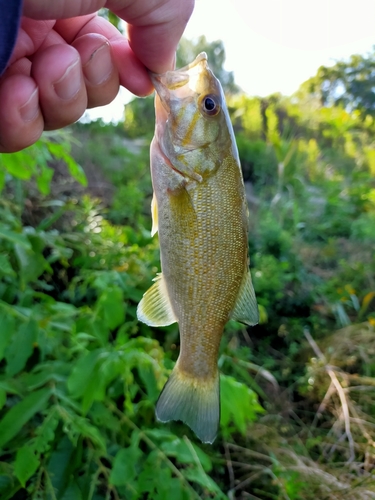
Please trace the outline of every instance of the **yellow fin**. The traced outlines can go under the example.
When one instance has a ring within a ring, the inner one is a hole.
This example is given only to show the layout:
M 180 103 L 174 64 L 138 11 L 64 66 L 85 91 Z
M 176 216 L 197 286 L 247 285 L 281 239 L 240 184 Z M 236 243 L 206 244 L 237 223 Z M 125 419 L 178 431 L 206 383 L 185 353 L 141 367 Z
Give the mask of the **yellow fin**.
M 159 421 L 166 422 L 172 420 L 180 420 L 189 426 L 203 443 L 213 443 L 217 434 L 220 418 L 220 399 L 219 376 L 218 370 L 213 379 L 204 379 L 196 378 L 186 375 L 178 369 L 178 361 L 160 396 L 156 408 L 156 416 Z
M 236 302 L 234 309 L 231 315 L 231 319 L 244 323 L 248 325 L 256 325 L 259 321 L 259 313 L 256 299 L 251 277 L 250 271 L 246 271 Z
M 158 229 L 158 218 L 157 203 L 155 193 L 153 193 L 153 199 L 152 197 L 151 207 L 152 223 L 151 236 L 153 236 L 157 233 Z
M 154 281 L 156 282 L 147 290 L 137 308 L 137 319 L 150 326 L 166 326 L 176 322 L 177 320 L 171 306 L 165 282 L 162 274 L 158 274 Z

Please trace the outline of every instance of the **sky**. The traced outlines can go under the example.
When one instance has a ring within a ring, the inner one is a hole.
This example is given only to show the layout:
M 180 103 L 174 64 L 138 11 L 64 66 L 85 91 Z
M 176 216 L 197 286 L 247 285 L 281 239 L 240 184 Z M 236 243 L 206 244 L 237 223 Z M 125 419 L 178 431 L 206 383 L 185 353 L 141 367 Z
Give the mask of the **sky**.
M 302 83 L 315 74 L 320 65 L 332 65 L 337 60 L 346 58 L 355 53 L 367 53 L 375 43 L 375 0 L 314 0 L 313 2 L 304 0 L 196 0 L 196 6 L 184 34 L 189 40 L 205 35 L 209 42 L 219 39 L 223 40 L 226 52 L 225 69 L 234 72 L 235 81 L 247 94 L 262 96 L 277 92 L 290 96 Z M 90 119 L 101 117 L 106 121 L 117 121 L 123 119 L 123 104 L 129 101 L 133 95 L 123 90 L 113 104 L 90 111 Z

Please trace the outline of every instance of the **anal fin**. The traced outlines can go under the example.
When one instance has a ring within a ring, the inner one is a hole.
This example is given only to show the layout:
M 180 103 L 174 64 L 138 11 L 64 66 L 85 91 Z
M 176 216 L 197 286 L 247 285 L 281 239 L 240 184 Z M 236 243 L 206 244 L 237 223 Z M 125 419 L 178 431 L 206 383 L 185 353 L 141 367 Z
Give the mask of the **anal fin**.
M 248 269 L 244 276 L 240 290 L 237 299 L 236 303 L 231 315 L 231 319 L 251 326 L 257 324 L 259 321 L 259 313 L 255 293 L 252 282 L 251 277 L 250 271 Z
M 154 280 L 155 282 L 145 293 L 137 308 L 137 316 L 139 320 L 150 326 L 166 326 L 178 321 L 173 311 L 168 294 L 166 285 L 162 274 L 158 274 Z

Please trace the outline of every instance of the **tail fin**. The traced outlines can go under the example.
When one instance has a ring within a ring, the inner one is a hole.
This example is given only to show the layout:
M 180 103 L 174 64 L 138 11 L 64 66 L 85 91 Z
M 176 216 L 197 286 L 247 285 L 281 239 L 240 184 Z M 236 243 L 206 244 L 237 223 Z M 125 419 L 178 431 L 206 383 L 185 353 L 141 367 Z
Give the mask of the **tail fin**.
M 219 372 L 217 371 L 214 378 L 210 379 L 200 379 L 189 376 L 180 371 L 177 363 L 159 398 L 156 408 L 156 416 L 159 421 L 164 422 L 172 420 L 180 420 L 189 426 L 203 443 L 213 443 L 217 434 L 220 418 L 220 397 Z

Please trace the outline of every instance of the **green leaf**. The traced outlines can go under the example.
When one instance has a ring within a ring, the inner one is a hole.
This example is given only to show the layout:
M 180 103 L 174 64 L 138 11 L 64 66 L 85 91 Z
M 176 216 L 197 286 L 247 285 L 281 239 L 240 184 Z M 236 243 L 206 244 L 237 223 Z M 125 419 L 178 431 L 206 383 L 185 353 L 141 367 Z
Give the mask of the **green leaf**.
M 148 429 L 144 432 L 153 439 L 164 441 L 170 440 L 181 439 L 176 437 L 176 435 L 171 433 L 170 431 L 163 428 L 156 428 L 152 429 Z
M 11 408 L 0 422 L 0 448 L 1 448 L 18 434 L 18 433 L 29 420 L 38 412 L 44 409 L 51 394 L 51 389 L 41 389 L 28 395 L 21 401 Z
M 97 362 L 90 381 L 86 388 L 82 401 L 82 410 L 85 414 L 94 400 L 99 401 L 103 401 L 106 396 L 106 391 L 109 384 L 115 379 L 124 375 L 125 368 L 123 359 L 116 351 L 103 356 L 103 359 Z
M 36 228 L 38 230 L 46 230 L 51 226 L 66 212 L 67 206 L 68 205 L 63 204 L 63 206 L 57 209 L 55 212 L 48 216 L 43 219 Z M 60 248 L 64 251 L 69 251 L 70 249 L 64 247 Z
M 124 299 L 122 290 L 118 287 L 114 287 L 106 290 L 102 294 L 98 302 L 99 309 L 103 312 L 103 316 L 108 328 L 112 330 L 122 324 L 125 320 Z
M 36 164 L 32 154 L 29 153 L 32 151 L 31 148 L 27 151 L 21 151 L 7 155 L 2 155 L 2 165 L 8 172 L 8 173 L 17 178 L 24 180 L 29 180 L 33 174 L 35 170 Z
M 257 417 L 257 413 L 263 413 L 264 409 L 259 404 L 256 393 L 249 388 L 232 377 L 221 375 L 221 426 L 224 433 L 228 433 L 228 427 L 231 421 L 235 424 L 236 430 L 243 434 L 245 434 L 248 423 L 255 421 Z
M 157 490 L 153 497 L 154 500 L 188 500 L 192 498 L 190 491 L 189 493 L 182 487 L 181 480 L 174 478 L 168 478 L 168 481 L 163 482 L 164 477 L 159 477 L 157 483 Z M 155 480 L 155 473 L 154 475 L 154 482 Z
M 58 492 L 58 498 L 60 498 L 68 487 L 71 475 L 74 465 L 74 456 L 75 450 L 72 444 L 66 435 L 58 443 L 58 444 L 51 456 L 47 466 L 47 470 L 51 480 L 52 485 L 55 491 Z
M 21 371 L 24 367 L 28 359 L 33 352 L 38 333 L 38 326 L 35 320 L 31 320 L 26 323 L 23 323 L 12 337 L 11 342 L 7 349 L 6 348 L 5 356 L 7 363 L 6 371 L 9 376 L 13 376 Z
M 36 232 L 34 228 L 29 227 L 24 230 L 27 235 L 32 247 L 33 251 L 38 254 L 42 253 L 48 241 L 47 234 L 42 231 Z
M 23 234 L 17 233 L 0 226 L 0 239 L 2 238 L 7 240 L 14 244 L 16 244 L 24 248 L 25 249 L 31 250 L 31 246 L 29 241 L 27 237 Z
M 104 439 L 99 429 L 95 426 L 91 425 L 88 419 L 76 415 L 70 422 L 72 429 L 71 437 L 75 434 L 75 438 L 80 437 L 88 438 L 91 442 L 97 446 L 102 453 L 106 453 L 106 444 Z
M 6 393 L 14 394 L 20 396 L 21 396 L 21 392 L 20 394 L 18 383 L 13 379 L 8 380 L 10 381 L 2 380 L 0 380 L 0 388 L 5 390 Z
M 78 182 L 84 186 L 87 186 L 87 179 L 85 174 L 82 168 L 73 158 L 69 153 L 65 151 L 63 144 L 54 143 L 50 141 L 47 146 L 52 155 L 58 158 L 63 160 L 66 164 L 68 168 L 70 175 Z
M 188 468 L 184 474 L 186 478 L 190 481 L 196 482 L 202 486 L 210 492 L 215 493 L 215 498 L 220 499 L 225 499 L 226 497 L 222 492 L 218 485 L 206 474 L 205 474 L 203 470 L 199 468 Z
M 34 442 L 34 448 L 36 452 L 40 453 L 44 453 L 50 449 L 50 442 L 54 441 L 55 435 L 55 431 L 58 424 L 59 420 L 57 412 L 54 406 L 49 412 L 43 422 L 36 430 L 36 436 Z
M 15 332 L 15 320 L 13 316 L 7 315 L 3 313 L 0 313 L 0 362 L 3 358 L 5 349 L 8 345 L 12 336 Z
M 154 403 L 157 399 L 160 393 L 155 375 L 155 372 L 151 364 L 152 363 L 143 363 L 138 366 L 138 372 L 141 379 L 145 383 L 148 399 Z
M 95 402 L 90 410 L 90 416 L 95 424 L 99 428 L 103 427 L 115 433 L 119 433 L 121 427 L 119 419 L 115 416 L 111 410 L 106 407 L 104 403 L 99 402 Z
M 4 276 L 9 276 L 14 277 L 17 275 L 16 274 L 10 263 L 9 259 L 6 255 L 2 254 L 0 254 L 0 274 Z
M 141 451 L 137 446 L 132 446 L 127 448 L 119 450 L 116 455 L 114 461 L 112 470 L 110 476 L 110 483 L 115 486 L 122 486 L 128 483 L 133 481 L 137 476 L 137 470 L 136 466 L 138 461 L 142 455 Z
M 190 443 L 194 450 L 194 451 L 189 447 L 186 441 L 178 438 L 177 438 L 172 441 L 166 441 L 161 444 L 160 448 L 164 451 L 167 456 L 171 456 L 176 458 L 180 463 L 195 464 L 198 459 L 204 470 L 208 473 L 212 468 L 212 464 L 209 456 L 205 453 L 197 446 L 193 443 Z
M 14 500 L 16 497 L 16 493 L 21 489 L 21 485 L 20 485 L 17 480 L 16 482 L 13 477 L 9 475 L 0 475 L 0 495 L 1 500 Z
M 7 398 L 5 389 L 1 387 L 0 388 L 0 409 L 2 409 L 6 402 L 6 398 Z
M 73 160 L 74 159 L 70 157 L 68 158 L 64 158 L 68 167 L 68 169 L 73 178 L 82 185 L 86 187 L 87 185 L 87 178 L 83 169 L 80 165 Z
M 35 281 L 43 272 L 46 268 L 50 268 L 48 263 L 40 252 L 35 252 L 32 250 L 27 249 L 23 246 L 16 244 L 15 246 L 15 250 L 19 263 L 22 277 L 26 282 Z
M 73 397 L 77 398 L 82 397 L 91 381 L 93 373 L 96 369 L 96 365 L 98 361 L 103 355 L 103 349 L 98 349 L 88 353 L 85 357 L 81 358 L 74 367 L 68 381 L 67 385 L 69 390 Z
M 2 191 L 5 185 L 6 178 L 6 174 L 5 171 L 0 169 L 0 192 Z M 0 166 L 1 168 L 1 163 Z
M 51 181 L 54 174 L 54 170 L 51 168 L 47 166 L 43 166 L 39 174 L 36 179 L 37 185 L 40 192 L 45 195 L 49 194 Z
M 39 459 L 35 455 L 34 450 L 29 446 L 25 445 L 17 451 L 16 458 L 14 466 L 14 473 L 17 478 L 20 482 L 24 488 L 27 481 L 36 471 L 40 463 Z
M 74 481 L 69 484 L 64 493 L 60 498 L 59 496 L 60 500 L 82 500 L 82 493 L 79 487 L 76 482 L 75 483 Z
M 148 498 L 162 500 L 176 500 L 181 499 L 181 482 L 179 482 L 179 491 L 176 496 L 172 494 L 176 492 L 172 490 L 174 485 L 171 471 L 164 462 L 160 462 L 160 458 L 154 453 L 150 453 L 145 464 L 141 464 L 143 469 L 138 478 L 138 482 L 139 488 L 142 493 L 148 493 Z M 157 468 L 158 473 L 154 474 Z

